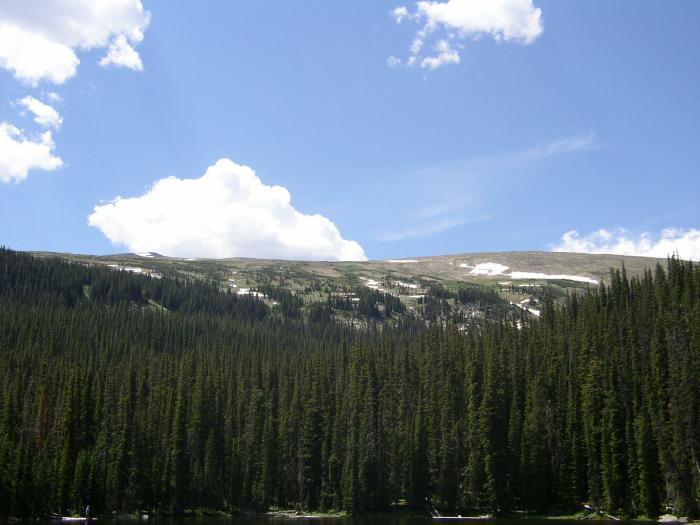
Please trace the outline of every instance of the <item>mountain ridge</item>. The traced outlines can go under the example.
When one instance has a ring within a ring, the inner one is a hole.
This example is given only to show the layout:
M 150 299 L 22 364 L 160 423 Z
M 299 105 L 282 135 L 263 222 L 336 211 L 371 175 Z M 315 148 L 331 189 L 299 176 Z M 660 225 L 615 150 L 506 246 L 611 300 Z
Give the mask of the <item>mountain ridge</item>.
M 381 322 L 400 319 L 407 315 L 414 315 L 428 322 L 458 319 L 464 329 L 479 319 L 502 316 L 506 310 L 512 319 L 541 315 L 543 303 L 550 300 L 561 302 L 573 291 L 583 293 L 602 282 L 609 283 L 610 270 L 624 268 L 628 276 L 639 276 L 666 260 L 644 257 L 535 251 L 485 252 L 379 260 L 337 262 L 242 258 L 216 259 L 194 259 L 170 257 L 150 252 L 107 255 L 102 256 L 32 252 L 37 257 L 56 257 L 77 263 L 106 265 L 112 269 L 148 275 L 155 278 L 165 276 L 213 281 L 235 294 L 254 296 L 285 315 L 313 317 L 320 312 L 342 323 L 366 325 L 368 319 Z

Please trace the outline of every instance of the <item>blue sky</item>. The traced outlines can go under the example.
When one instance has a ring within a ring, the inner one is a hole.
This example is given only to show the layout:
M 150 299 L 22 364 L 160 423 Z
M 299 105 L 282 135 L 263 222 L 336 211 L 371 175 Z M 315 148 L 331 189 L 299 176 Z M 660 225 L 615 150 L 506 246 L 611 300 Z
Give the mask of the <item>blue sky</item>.
M 51 132 L 52 158 L 61 158 L 62 166 L 44 170 L 29 161 L 25 176 L 8 174 L 17 159 L 0 150 L 0 243 L 14 248 L 102 254 L 141 249 L 190 257 L 235 255 L 302 258 L 392 258 L 467 252 L 560 249 L 664 256 L 663 251 L 677 250 L 687 257 L 700 258 L 700 31 L 700 3 L 687 1 L 617 1 L 504 0 L 487 31 L 471 19 L 447 23 L 433 20 L 415 65 L 409 65 L 411 44 L 432 20 L 413 3 L 373 0 L 358 0 L 350 4 L 325 0 L 258 2 L 178 2 L 144 0 L 141 14 L 104 14 L 101 40 L 87 43 L 51 22 L 53 1 L 40 2 L 46 24 L 34 29 L 32 11 L 0 6 L 0 20 L 9 19 L 25 32 L 40 31 L 72 49 L 81 62 L 65 80 L 23 77 L 15 59 L 24 40 L 8 48 L 13 33 L 0 22 L 0 121 L 22 132 L 12 140 L 42 143 L 41 133 Z M 63 119 L 61 125 L 38 124 L 21 100 L 28 96 L 54 108 Z M 423 58 L 437 55 L 441 40 L 460 58 L 433 69 L 420 66 Z M 511 35 L 519 20 L 512 10 L 524 6 L 540 25 Z M 443 0 L 460 16 L 462 5 L 486 0 Z M 129 48 L 115 48 L 111 64 L 101 60 L 120 40 Z M 269 186 L 286 187 L 291 203 Z M 397 23 L 396 10 L 403 5 L 409 15 Z M 207 183 L 198 181 L 211 165 Z M 236 191 L 248 192 L 242 204 Z

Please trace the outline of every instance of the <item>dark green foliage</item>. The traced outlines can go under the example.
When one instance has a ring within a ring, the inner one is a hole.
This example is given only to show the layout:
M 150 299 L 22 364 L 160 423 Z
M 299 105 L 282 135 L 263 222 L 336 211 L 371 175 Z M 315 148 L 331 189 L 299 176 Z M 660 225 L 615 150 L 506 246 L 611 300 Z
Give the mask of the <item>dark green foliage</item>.
M 391 294 L 365 287 L 357 287 L 352 293 L 333 297 L 329 297 L 328 303 L 332 308 L 343 311 L 353 311 L 364 317 L 377 319 L 382 317 L 388 318 L 396 314 L 403 314 L 406 310 L 405 305 L 401 302 L 399 298 Z
M 83 510 L 89 504 L 93 512 L 149 510 L 176 512 L 197 508 L 229 510 L 277 507 L 343 508 L 356 513 L 381 510 L 402 499 L 415 508 L 456 511 L 470 507 L 540 511 L 574 509 L 586 502 L 615 514 L 656 516 L 667 505 L 679 514 L 697 516 L 700 493 L 700 272 L 696 266 L 672 259 L 667 267 L 629 281 L 623 272 L 612 272 L 610 285 L 569 297 L 559 308 L 543 296 L 543 317 L 518 327 L 510 320 L 477 323 L 465 334 L 449 323 L 422 331 L 415 322 L 361 331 L 332 323 L 331 304 L 382 317 L 404 312 L 390 295 L 363 288 L 357 290 L 358 302 L 335 297 L 308 309 L 306 320 L 300 313 L 302 301 L 271 286 L 263 291 L 281 304 L 282 318 L 253 297 L 239 297 L 210 282 L 154 278 L 0 251 L 0 515 L 36 515 Z M 488 292 L 463 287 L 456 295 L 436 286 L 424 304 L 439 318 L 446 302 L 499 304 Z

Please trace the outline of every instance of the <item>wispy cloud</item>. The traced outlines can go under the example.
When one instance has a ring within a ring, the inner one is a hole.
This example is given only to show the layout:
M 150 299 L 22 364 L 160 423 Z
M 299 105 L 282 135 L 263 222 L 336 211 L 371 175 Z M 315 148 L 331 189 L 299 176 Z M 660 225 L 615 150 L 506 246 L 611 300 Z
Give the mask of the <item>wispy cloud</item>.
M 427 219 L 448 214 L 448 213 L 463 210 L 466 204 L 464 200 L 447 202 L 425 206 L 416 210 L 415 215 L 418 217 Z
M 380 233 L 375 240 L 384 241 L 397 241 L 428 237 L 448 230 L 469 222 L 465 219 L 440 218 L 439 220 L 411 228 L 397 231 Z
M 596 147 L 595 134 L 591 132 L 585 135 L 553 141 L 524 151 L 518 156 L 521 160 L 537 160 L 568 153 L 572 153 L 589 150 Z
M 466 166 L 481 169 L 496 169 L 504 167 L 523 166 L 534 162 L 556 157 L 595 149 L 597 145 L 594 131 L 584 134 L 550 141 L 519 151 L 514 151 L 471 159 L 466 162 Z
M 402 178 L 403 193 L 399 197 L 406 205 L 407 212 L 400 220 L 402 225 L 377 234 L 374 240 L 391 241 L 428 237 L 462 225 L 492 219 L 493 213 L 489 208 L 497 197 L 522 184 L 522 180 L 537 169 L 538 164 L 554 158 L 580 153 L 598 148 L 594 132 L 558 139 L 520 150 L 503 152 L 499 154 L 475 157 L 417 169 Z

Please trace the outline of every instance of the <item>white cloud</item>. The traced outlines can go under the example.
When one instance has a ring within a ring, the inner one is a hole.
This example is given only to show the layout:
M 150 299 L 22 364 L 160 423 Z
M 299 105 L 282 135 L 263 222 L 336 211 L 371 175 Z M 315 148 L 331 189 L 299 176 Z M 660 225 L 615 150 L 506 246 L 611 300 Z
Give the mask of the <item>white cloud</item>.
M 571 152 L 586 151 L 595 148 L 595 134 L 591 132 L 590 134 L 575 137 L 571 137 L 555 141 L 524 151 L 520 156 L 522 160 L 536 160 Z
M 398 23 L 406 18 L 423 24 L 422 28 L 418 31 L 410 47 L 410 56 L 407 62 L 420 63 L 422 67 L 433 69 L 449 64 L 459 63 L 459 53 L 448 43 L 451 52 L 423 58 L 419 54 L 426 40 L 430 35 L 440 31 L 447 33 L 447 40 L 457 40 L 474 39 L 488 35 L 498 42 L 514 42 L 526 45 L 533 43 L 543 32 L 542 14 L 541 9 L 535 7 L 532 0 L 447 0 L 445 1 L 420 1 L 416 3 L 416 11 L 412 14 L 404 7 L 393 9 L 392 15 Z M 438 40 L 438 45 L 446 39 Z
M 12 72 L 16 78 L 32 86 L 44 81 L 61 84 L 75 75 L 80 62 L 75 51 L 103 48 L 109 46 L 109 51 L 103 62 L 138 69 L 142 67 L 140 58 L 132 46 L 143 40 L 144 32 L 150 23 L 150 14 L 144 10 L 140 0 L 45 0 L 41 1 L 13 1 L 0 3 L 0 66 Z
M 387 58 L 387 64 L 391 67 L 397 67 L 401 65 L 401 60 L 393 56 L 391 56 Z
M 629 255 L 663 258 L 676 254 L 685 259 L 700 260 L 700 230 L 692 229 L 666 228 L 658 236 L 647 232 L 631 237 L 626 230 L 622 229 L 611 230 L 601 229 L 583 236 L 574 230 L 568 232 L 563 235 L 560 243 L 552 248 L 552 251 L 606 254 Z
M 317 260 L 366 260 L 365 252 L 357 242 L 343 239 L 337 227 L 328 219 L 320 215 L 306 215 L 296 210 L 291 204 L 291 196 L 284 187 L 265 185 L 250 167 L 239 165 L 227 159 L 221 159 L 197 179 L 181 179 L 170 177 L 159 180 L 143 196 L 131 198 L 117 198 L 107 204 L 96 206 L 88 221 L 90 225 L 98 228 L 114 243 L 127 246 L 132 252 L 156 252 L 179 257 L 198 258 L 249 257 Z
M 29 170 L 36 169 L 51 171 L 61 167 L 63 163 L 61 159 L 53 154 L 54 144 L 50 131 L 45 131 L 36 141 L 25 137 L 19 129 L 6 122 L 1 122 L 0 127 L 0 183 L 19 182 L 25 179 Z
M 119 35 L 109 47 L 107 55 L 100 60 L 100 65 L 105 66 L 112 65 L 126 67 L 133 70 L 143 71 L 143 63 L 138 53 L 131 46 L 124 35 Z
M 34 121 L 38 124 L 44 127 L 51 127 L 57 130 L 61 125 L 63 120 L 60 114 L 52 107 L 42 102 L 31 96 L 25 96 L 24 98 L 18 101 L 18 104 L 34 114 Z
M 479 36 L 484 33 L 492 36 L 495 40 L 514 41 L 524 44 L 531 44 L 542 34 L 543 28 L 540 9 L 534 7 L 532 0 L 449 0 L 445 2 L 424 1 L 418 2 L 418 12 L 432 25 L 441 25 L 447 28 L 459 31 L 462 36 L 467 37 Z
M 414 38 L 409 48 L 410 54 L 415 63 L 416 59 L 417 61 L 417 56 L 420 52 L 424 45 L 426 36 L 424 32 L 420 31 Z
M 408 9 L 404 6 L 400 6 L 391 11 L 392 18 L 393 16 L 396 21 L 396 23 L 400 23 L 406 18 L 409 16 Z
M 460 57 L 456 50 L 451 47 L 450 43 L 445 40 L 441 40 L 435 45 L 436 55 L 424 58 L 421 62 L 421 67 L 433 70 L 448 64 L 459 64 L 460 60 Z

